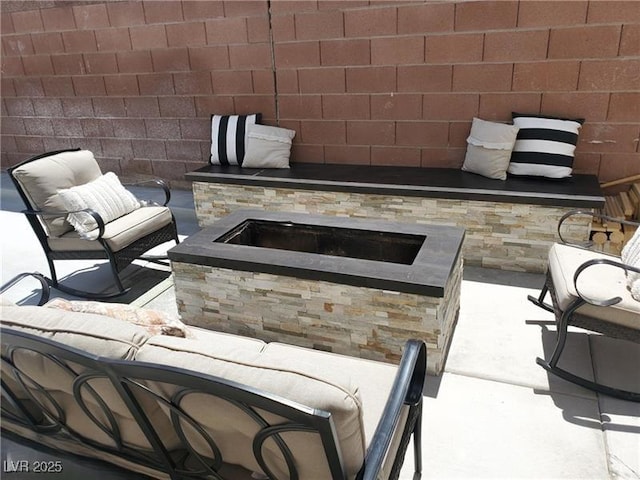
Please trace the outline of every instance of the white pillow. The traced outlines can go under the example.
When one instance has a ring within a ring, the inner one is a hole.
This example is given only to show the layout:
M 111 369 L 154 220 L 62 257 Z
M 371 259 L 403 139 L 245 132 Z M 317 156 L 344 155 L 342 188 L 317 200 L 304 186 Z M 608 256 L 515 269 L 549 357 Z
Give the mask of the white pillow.
M 292 142 L 296 132 L 293 130 L 269 126 L 259 125 L 253 125 L 249 128 L 247 149 L 242 166 L 244 168 L 289 168 L 289 161 Z
M 508 167 L 518 131 L 518 127 L 510 125 L 482 120 L 478 118 L 473 118 L 470 135 L 467 139 L 467 150 L 462 170 L 478 174 L 493 179 L 505 180 Z
M 638 229 L 624 247 L 621 253 L 621 261 L 626 265 L 631 266 L 636 268 L 640 268 L 640 229 Z M 640 274 L 633 272 L 627 272 L 627 284 L 632 296 L 635 300 L 640 301 Z
M 99 214 L 106 224 L 141 207 L 141 205 L 134 195 L 124 188 L 116 175 L 112 172 L 108 172 L 89 183 L 58 191 L 59 197 L 67 211 L 74 212 L 88 208 Z M 88 238 L 86 233 L 97 228 L 97 223 L 89 213 L 71 213 L 67 216 L 67 220 L 82 237 Z

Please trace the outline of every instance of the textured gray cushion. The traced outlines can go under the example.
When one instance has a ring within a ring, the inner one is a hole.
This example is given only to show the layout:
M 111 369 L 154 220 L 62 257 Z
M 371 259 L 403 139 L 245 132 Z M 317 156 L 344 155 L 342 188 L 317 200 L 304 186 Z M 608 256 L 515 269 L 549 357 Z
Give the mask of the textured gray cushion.
M 516 139 L 518 128 L 512 125 L 486 121 L 474 117 L 469 137 L 467 139 L 467 150 L 462 170 L 478 174 L 493 179 L 505 180 L 512 152 Z
M 66 210 L 70 212 L 79 212 L 69 214 L 66 219 L 81 235 L 97 228 L 97 224 L 93 216 L 79 210 L 91 209 L 101 217 L 105 224 L 110 222 L 139 208 L 140 203 L 131 192 L 127 191 L 113 172 L 109 172 L 88 183 L 66 189 L 59 190 L 58 194 Z
M 253 125 L 249 127 L 247 149 L 242 166 L 246 168 L 289 168 L 289 162 L 292 140 L 295 135 L 295 131 L 287 129 L 269 126 L 259 125 Z

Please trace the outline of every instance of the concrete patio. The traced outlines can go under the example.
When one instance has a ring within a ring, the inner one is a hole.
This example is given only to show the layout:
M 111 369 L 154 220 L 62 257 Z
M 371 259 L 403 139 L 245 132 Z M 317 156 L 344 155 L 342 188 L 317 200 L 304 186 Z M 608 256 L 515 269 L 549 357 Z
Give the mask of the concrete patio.
M 425 395 L 423 434 L 423 478 L 568 478 L 581 479 L 640 478 L 640 405 L 597 395 L 549 375 L 534 362 L 537 356 L 549 357 L 554 340 L 552 315 L 530 304 L 526 298 L 528 294 L 536 294 L 543 281 L 542 275 L 499 271 L 465 266 L 460 314 L 443 376 L 428 378 Z M 569 335 L 564 367 L 572 371 L 629 389 L 640 390 L 640 346 L 576 330 Z M 23 215 L 18 213 L 22 206 L 6 174 L 2 172 L 0 205 L 2 284 L 22 271 L 38 271 L 48 274 L 46 261 L 38 243 Z M 125 284 L 134 279 L 139 288 L 132 293 L 131 303 L 177 314 L 171 278 L 162 267 L 141 263 L 130 269 Z M 110 277 L 107 267 L 93 261 L 59 261 L 61 278 L 69 277 L 71 284 L 90 278 L 94 289 L 106 288 Z M 171 206 L 177 218 L 180 234 L 187 237 L 198 230 L 191 192 L 173 191 Z M 9 298 L 20 303 L 33 303 L 36 284 L 25 281 L 8 293 Z M 30 451 L 4 439 L 1 457 L 24 458 Z M 65 459 L 65 478 L 86 478 L 87 467 Z M 410 449 L 400 478 L 411 479 L 413 464 Z M 134 478 L 115 471 L 100 474 L 101 479 Z M 135 192 L 140 198 L 149 198 L 150 189 L 140 189 Z M 37 478 L 24 474 L 5 474 L 7 478 Z M 42 453 L 31 452 L 35 458 L 42 459 Z

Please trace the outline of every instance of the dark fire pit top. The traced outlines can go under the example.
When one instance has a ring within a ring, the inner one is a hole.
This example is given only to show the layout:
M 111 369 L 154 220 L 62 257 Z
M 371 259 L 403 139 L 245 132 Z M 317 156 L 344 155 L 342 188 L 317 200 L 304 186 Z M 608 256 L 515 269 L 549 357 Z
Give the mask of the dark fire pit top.
M 239 210 L 185 240 L 167 253 L 172 261 L 248 271 L 261 272 L 295 277 L 434 296 L 443 296 L 446 282 L 459 255 L 465 229 L 453 227 L 279 212 L 267 212 L 259 210 Z

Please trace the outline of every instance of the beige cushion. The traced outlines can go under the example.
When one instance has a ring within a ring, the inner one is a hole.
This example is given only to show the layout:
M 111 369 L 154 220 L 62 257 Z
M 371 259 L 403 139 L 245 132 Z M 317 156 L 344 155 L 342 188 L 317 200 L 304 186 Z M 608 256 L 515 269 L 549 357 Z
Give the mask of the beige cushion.
M 290 358 L 294 361 L 321 365 L 325 368 L 337 371 L 343 370 L 350 373 L 352 384 L 357 385 L 362 404 L 363 421 L 366 447 L 370 445 L 377 426 L 382 416 L 386 402 L 390 394 L 397 371 L 397 366 L 385 363 L 337 354 L 329 353 L 281 343 L 269 343 L 266 347 L 266 352 Z M 399 427 L 396 431 L 386 461 L 378 478 L 383 479 L 388 479 L 403 431 L 403 427 L 406 422 L 409 407 L 403 409 Z
M 123 359 L 133 359 L 138 349 L 150 336 L 143 327 L 131 324 L 123 320 L 112 319 L 101 315 L 70 312 L 33 306 L 4 306 L 1 310 L 1 321 L 3 325 L 57 341 L 101 356 Z
M 621 253 L 621 259 L 624 264 L 640 269 L 640 229 L 638 229 L 624 247 Z M 634 299 L 640 301 L 640 274 L 633 272 L 627 272 L 627 284 Z
M 262 340 L 243 336 L 215 331 L 199 327 L 188 325 L 190 339 L 202 342 L 202 345 L 206 345 L 206 348 L 210 349 L 212 345 L 226 349 L 245 348 L 254 351 L 261 351 L 267 344 Z M 175 345 L 175 349 L 181 349 L 185 347 L 178 339 L 173 343 L 164 343 L 166 346 Z
M 462 170 L 478 174 L 494 179 L 505 180 L 508 167 L 518 131 L 517 127 L 500 123 L 485 121 L 474 117 L 469 137 L 467 139 L 467 150 Z
M 153 337 L 140 350 L 135 360 L 168 364 L 220 377 L 274 394 L 309 407 L 331 412 L 345 461 L 348 477 L 353 477 L 363 462 L 365 450 L 365 439 L 359 390 L 344 367 L 307 360 L 301 355 L 295 356 L 297 350 L 286 351 L 239 347 L 225 343 L 205 342 L 167 337 Z M 192 394 L 183 399 L 182 406 L 193 418 L 202 423 L 216 441 L 226 462 L 240 465 L 252 471 L 261 472 L 251 449 L 251 440 L 260 427 L 242 411 L 221 399 L 201 394 Z M 329 478 L 327 467 L 317 435 L 309 433 L 281 433 L 297 461 L 301 478 Z M 286 478 L 286 467 L 277 448 L 269 440 L 265 444 L 265 459 L 278 478 Z M 190 439 L 198 451 L 207 456 L 209 449 L 198 436 L 190 435 Z M 280 423 L 282 418 L 262 412 L 270 423 Z M 174 391 L 165 385 L 167 396 Z
M 624 269 L 603 265 L 596 265 L 588 268 L 579 276 L 578 286 L 582 295 L 595 300 L 603 300 L 619 296 L 623 298 L 621 302 L 611 307 L 600 307 L 589 304 L 585 304 L 578 309 L 580 313 L 591 317 L 633 328 L 640 329 L 640 302 L 633 299 L 628 289 Z M 559 306 L 563 311 L 578 297 L 573 280 L 575 272 L 581 264 L 591 259 L 604 258 L 619 262 L 620 258 L 575 247 L 555 243 L 549 251 L 549 267 L 557 295 Z
M 125 189 L 116 175 L 111 171 L 86 184 L 60 190 L 58 194 L 66 210 L 70 212 L 78 212 L 80 213 L 71 213 L 67 216 L 67 220 L 81 236 L 97 228 L 97 221 L 88 213 L 78 211 L 90 208 L 101 217 L 105 224 L 110 222 L 139 208 L 140 203 L 133 194 Z
M 289 168 L 289 161 L 292 142 L 296 132 L 294 130 L 262 125 L 250 125 L 247 137 L 248 140 L 246 153 L 242 165 L 243 168 Z
M 138 350 L 149 337 L 144 328 L 124 321 L 93 314 L 78 313 L 32 306 L 2 307 L 1 325 L 51 339 L 96 355 L 111 358 L 132 360 Z M 76 376 L 64 367 L 43 356 L 30 351 L 18 350 L 13 356 L 14 364 L 32 381 L 40 385 L 63 409 L 67 425 L 76 432 L 99 443 L 114 446 L 114 442 L 84 413 L 73 397 L 73 383 Z M 115 417 L 125 441 L 143 448 L 149 448 L 146 439 L 110 382 L 103 379 L 93 379 L 90 383 L 98 396 L 104 400 Z M 96 397 L 84 388 L 83 397 L 88 407 L 104 425 L 109 425 Z M 160 414 L 157 420 L 159 427 L 169 440 L 173 439 L 170 427 L 163 423 L 165 415 L 157 409 L 151 410 Z M 30 389 L 43 405 L 50 405 L 49 400 L 36 390 Z M 68 364 L 76 373 L 82 373 L 85 367 L 75 364 Z M 3 379 L 13 378 L 3 363 Z M 7 355 L 7 347 L 3 344 L 3 355 Z M 13 380 L 10 385 L 15 389 L 17 383 Z
M 138 209 L 105 225 L 104 239 L 112 250 L 116 252 L 126 247 L 135 241 L 171 223 L 172 217 L 169 207 L 151 206 Z M 75 231 L 71 231 L 57 238 L 52 237 L 47 239 L 50 248 L 54 251 L 103 250 L 98 242 L 85 240 Z M 87 234 L 93 237 L 97 237 L 97 230 Z
M 54 308 L 66 311 L 98 314 L 117 319 L 126 321 L 132 324 L 142 326 L 151 335 L 167 335 L 185 338 L 188 334 L 188 329 L 185 324 L 179 320 L 168 315 L 163 312 L 151 309 L 132 306 L 127 304 L 101 302 L 93 301 L 71 301 L 61 298 L 56 298 L 43 305 L 47 308 Z
M 58 195 L 59 190 L 87 183 L 99 177 L 102 173 L 92 153 L 86 150 L 71 152 L 65 152 L 32 161 L 13 170 L 13 175 L 20 185 L 35 210 L 64 211 L 65 209 Z M 73 229 L 65 219 L 66 215 L 55 217 L 47 217 L 42 219 L 50 235 L 59 236 Z

